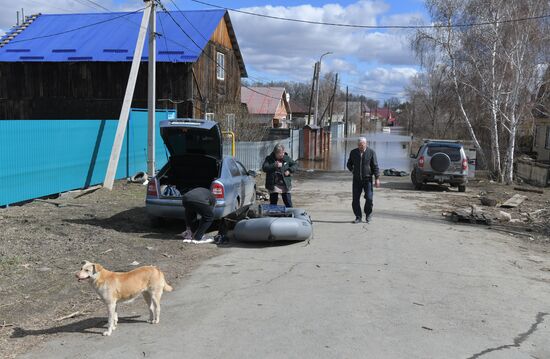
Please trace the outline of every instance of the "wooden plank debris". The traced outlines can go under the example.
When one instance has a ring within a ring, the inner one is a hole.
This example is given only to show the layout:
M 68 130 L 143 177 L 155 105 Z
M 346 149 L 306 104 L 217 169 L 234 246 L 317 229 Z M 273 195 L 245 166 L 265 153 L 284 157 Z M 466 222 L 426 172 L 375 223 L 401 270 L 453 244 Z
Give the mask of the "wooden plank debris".
M 540 194 L 544 194 L 544 192 L 542 189 L 538 189 L 523 187 L 516 186 L 515 188 L 514 186 L 514 190 L 520 191 L 529 192 Z
M 514 196 L 513 196 L 502 204 L 501 207 L 506 208 L 515 208 L 525 201 L 527 198 L 527 196 L 522 195 L 518 194 L 514 194 Z

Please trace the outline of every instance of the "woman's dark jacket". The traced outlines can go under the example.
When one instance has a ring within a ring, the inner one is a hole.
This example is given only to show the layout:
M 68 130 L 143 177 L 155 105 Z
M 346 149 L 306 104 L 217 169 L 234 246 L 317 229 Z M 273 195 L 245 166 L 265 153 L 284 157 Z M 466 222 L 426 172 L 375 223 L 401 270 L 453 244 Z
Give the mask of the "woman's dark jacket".
M 262 167 L 262 171 L 266 172 L 266 181 L 265 185 L 266 189 L 270 190 L 274 190 L 277 175 L 282 175 L 284 183 L 290 192 L 291 186 L 291 176 L 285 176 L 284 173 L 288 170 L 291 174 L 295 172 L 297 168 L 297 164 L 286 152 L 284 155 L 282 160 L 283 164 L 281 168 L 276 168 L 276 161 L 275 154 L 271 153 L 270 155 L 266 157 L 264 161 Z M 276 173 L 280 170 L 279 174 Z

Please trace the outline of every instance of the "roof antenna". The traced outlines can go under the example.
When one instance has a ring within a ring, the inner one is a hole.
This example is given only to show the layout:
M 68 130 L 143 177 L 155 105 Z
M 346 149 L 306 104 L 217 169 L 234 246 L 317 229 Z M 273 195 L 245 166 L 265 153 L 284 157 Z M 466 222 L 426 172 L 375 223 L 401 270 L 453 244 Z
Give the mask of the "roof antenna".
M 16 11 L 17 15 L 17 26 L 19 26 L 19 11 Z
M 21 17 L 21 23 L 22 25 L 25 21 L 24 10 L 22 7 L 21 12 L 22 16 Z

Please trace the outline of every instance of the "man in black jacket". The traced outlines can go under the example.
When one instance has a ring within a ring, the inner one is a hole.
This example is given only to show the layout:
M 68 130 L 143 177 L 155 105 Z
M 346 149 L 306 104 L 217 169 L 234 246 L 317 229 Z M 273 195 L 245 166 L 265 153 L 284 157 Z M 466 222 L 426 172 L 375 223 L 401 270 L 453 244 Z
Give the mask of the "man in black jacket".
M 358 141 L 358 147 L 350 152 L 349 158 L 347 162 L 347 167 L 353 174 L 353 193 L 352 207 L 356 218 L 352 223 L 360 223 L 362 218 L 360 199 L 361 194 L 364 190 L 366 202 L 364 207 L 365 219 L 367 223 L 371 220 L 371 216 L 373 204 L 373 176 L 375 180 L 374 184 L 377 188 L 380 187 L 379 173 L 379 169 L 375 152 L 371 149 L 367 147 L 367 143 L 366 138 L 362 137 Z

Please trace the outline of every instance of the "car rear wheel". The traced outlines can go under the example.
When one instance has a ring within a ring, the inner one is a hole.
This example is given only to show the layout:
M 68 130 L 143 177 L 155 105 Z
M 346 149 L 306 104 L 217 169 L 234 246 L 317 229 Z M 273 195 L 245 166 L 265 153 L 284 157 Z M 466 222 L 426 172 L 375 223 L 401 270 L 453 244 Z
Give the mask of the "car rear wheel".
M 465 192 L 466 190 L 466 186 L 464 185 L 458 185 L 458 191 L 461 192 Z

